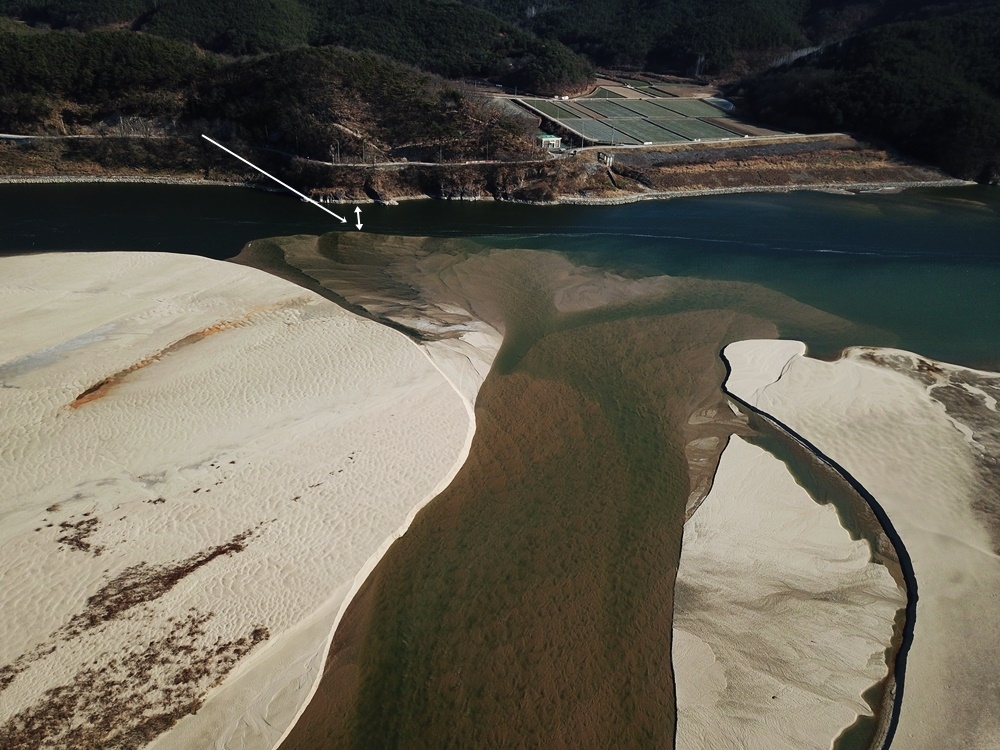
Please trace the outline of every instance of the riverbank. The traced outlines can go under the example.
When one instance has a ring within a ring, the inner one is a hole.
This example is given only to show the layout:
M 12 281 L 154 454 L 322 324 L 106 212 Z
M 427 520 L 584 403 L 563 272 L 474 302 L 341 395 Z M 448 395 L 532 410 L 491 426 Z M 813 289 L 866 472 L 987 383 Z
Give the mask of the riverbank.
M 955 179 L 937 180 L 926 180 L 853 183 L 823 183 L 776 186 L 754 186 L 641 192 L 623 196 L 596 198 L 566 195 L 551 201 L 527 201 L 509 200 L 503 202 L 520 203 L 526 205 L 623 205 L 641 201 L 717 195 L 757 193 L 785 193 L 797 191 L 816 191 L 838 193 L 846 195 L 869 192 L 896 192 L 908 189 L 938 187 L 956 187 L 977 184 Z M 267 185 L 248 181 L 209 180 L 191 177 L 145 177 L 133 175 L 98 176 L 41 176 L 29 177 L 0 175 L 0 184 L 116 183 L 131 184 L 202 185 L 239 187 L 270 192 L 283 192 Z M 380 199 L 364 196 L 342 201 L 343 204 L 391 204 L 411 200 L 481 200 L 494 201 L 492 196 L 470 198 L 423 195 L 411 195 Z M 320 202 L 335 205 L 335 201 L 321 199 Z
M 615 157 L 610 165 L 602 161 L 605 150 L 588 149 L 535 162 L 473 162 L 434 164 L 339 165 L 296 158 L 265 151 L 248 154 L 263 166 L 323 203 L 385 203 L 424 198 L 465 201 L 490 200 L 540 205 L 559 204 L 603 205 L 704 195 L 805 190 L 853 192 L 971 184 L 845 135 L 735 140 L 653 148 L 605 149 Z M 215 154 L 206 155 L 185 142 L 182 163 L 174 164 L 174 155 L 161 143 L 128 138 L 127 150 L 115 157 L 113 139 L 74 140 L 67 145 L 55 140 L 34 144 L 29 154 L 21 143 L 0 143 L 0 183 L 61 182 L 148 182 L 166 184 L 228 184 L 274 190 L 274 186 L 252 171 L 245 171 Z M 63 153 L 62 149 L 101 149 L 101 155 Z
M 881 655 L 891 648 L 895 612 L 905 604 L 905 594 L 888 568 L 874 561 L 867 541 L 851 537 L 833 505 L 820 505 L 781 461 L 757 445 L 733 435 L 721 458 L 710 493 L 685 525 L 675 599 L 673 660 L 677 683 L 677 747 L 707 750 L 726 747 L 768 750 L 774 748 L 823 750 L 859 717 L 871 717 L 872 711 L 862 696 L 886 677 L 889 669 Z

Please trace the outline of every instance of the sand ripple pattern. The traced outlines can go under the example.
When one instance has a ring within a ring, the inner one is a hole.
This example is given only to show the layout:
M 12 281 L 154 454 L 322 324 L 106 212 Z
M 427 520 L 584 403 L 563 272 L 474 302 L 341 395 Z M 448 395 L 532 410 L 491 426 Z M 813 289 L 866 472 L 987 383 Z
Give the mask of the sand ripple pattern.
M 276 741 L 314 684 L 333 622 L 357 572 L 464 456 L 471 426 L 467 404 L 421 351 L 399 334 L 346 312 L 327 300 L 259 271 L 195 257 L 146 253 L 105 253 L 16 257 L 0 260 L 0 630 L 0 747 L 91 748 L 268 746 Z
M 868 544 L 851 540 L 832 505 L 819 506 L 795 480 L 783 463 L 762 449 L 733 435 L 721 459 L 711 492 L 685 527 L 675 600 L 673 653 L 678 699 L 677 749 L 824 749 L 860 715 L 872 715 L 860 695 L 886 676 L 885 654 L 897 609 L 905 605 L 905 595 L 886 568 L 872 563 Z

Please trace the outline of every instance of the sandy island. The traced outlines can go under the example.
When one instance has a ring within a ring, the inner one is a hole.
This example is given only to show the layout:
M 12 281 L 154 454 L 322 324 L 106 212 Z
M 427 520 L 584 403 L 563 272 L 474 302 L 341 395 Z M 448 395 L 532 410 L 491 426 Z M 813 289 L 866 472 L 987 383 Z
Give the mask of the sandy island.
M 918 588 L 915 626 L 906 664 L 905 685 L 893 747 L 911 749 L 996 747 L 1000 742 L 1000 718 L 998 714 L 1000 654 L 996 648 L 996 624 L 1000 617 L 1000 527 L 998 502 L 1000 482 L 1000 375 L 941 363 L 904 351 L 853 347 L 834 363 L 808 358 L 799 342 L 745 341 L 728 346 L 724 354 L 734 372 L 726 387 L 739 398 L 781 421 L 851 473 L 881 504 L 909 552 Z
M 872 715 L 861 694 L 886 677 L 885 650 L 889 647 L 896 610 L 905 605 L 905 595 L 884 566 L 873 563 L 867 543 L 850 539 L 832 505 L 819 505 L 795 480 L 783 463 L 763 449 L 733 435 L 722 456 L 711 491 L 685 526 L 675 594 L 673 655 L 678 705 L 676 745 L 679 750 L 824 749 L 860 715 Z
M 346 312 L 332 302 L 260 271 L 190 256 L 145 253 L 78 253 L 2 258 L 0 264 L 0 520 L 0 747 L 137 747 L 155 739 L 156 748 L 271 748 L 310 694 L 344 599 L 417 508 L 444 488 L 468 453 L 473 427 L 470 406 L 418 347 L 397 332 Z

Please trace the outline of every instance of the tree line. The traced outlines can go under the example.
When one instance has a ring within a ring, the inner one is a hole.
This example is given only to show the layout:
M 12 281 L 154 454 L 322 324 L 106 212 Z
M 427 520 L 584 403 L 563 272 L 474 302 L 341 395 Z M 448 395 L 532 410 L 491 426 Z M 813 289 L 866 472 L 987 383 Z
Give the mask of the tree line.
M 803 131 L 844 130 L 877 136 L 905 152 L 938 165 L 956 176 L 988 182 L 1000 181 L 1000 4 L 995 3 L 945 16 L 881 25 L 781 68 L 756 76 L 731 89 L 753 115 L 766 122 Z
M 55 134 L 70 132 L 122 132 L 117 123 L 143 121 L 145 134 L 186 135 L 208 132 L 249 145 L 326 161 L 339 155 L 342 161 L 405 159 L 427 160 L 517 156 L 531 151 L 528 122 L 488 101 L 455 87 L 439 77 L 376 54 L 333 47 L 302 47 L 275 53 L 236 59 L 203 51 L 189 44 L 128 31 L 58 31 L 15 33 L 0 30 L 0 132 Z
M 583 88 L 594 73 L 589 63 L 556 40 L 543 40 L 531 32 L 502 20 L 490 12 L 456 0 L 193 0 L 0 0 L 0 14 L 18 18 L 36 26 L 89 31 L 113 25 L 198 45 L 202 49 L 235 56 L 253 55 L 304 46 L 337 45 L 357 50 L 378 53 L 448 78 L 483 77 L 524 87 L 541 94 Z

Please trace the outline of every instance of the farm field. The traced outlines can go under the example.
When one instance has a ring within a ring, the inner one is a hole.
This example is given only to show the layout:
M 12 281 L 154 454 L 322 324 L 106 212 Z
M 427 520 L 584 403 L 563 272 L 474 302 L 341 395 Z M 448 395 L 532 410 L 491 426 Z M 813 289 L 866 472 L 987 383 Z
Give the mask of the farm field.
M 559 121 L 565 127 L 591 141 L 603 143 L 629 145 L 637 145 L 645 141 L 625 134 L 617 128 L 617 122 L 628 122 L 624 121 L 601 120 L 580 118 L 563 120 Z M 612 123 L 614 127 L 607 124 Z
M 607 122 L 612 123 L 617 131 L 635 138 L 641 142 L 660 143 L 684 142 L 690 139 L 674 133 L 651 120 L 632 118 L 609 120 Z
M 549 117 L 557 119 L 575 118 L 581 115 L 568 109 L 553 101 L 536 99 L 524 100 L 529 105 Z
M 681 118 L 667 119 L 650 119 L 651 122 L 669 130 L 689 140 L 725 139 L 739 137 L 732 132 L 695 118 Z
M 611 101 L 599 99 L 594 100 L 580 101 L 579 106 L 606 118 L 633 117 L 636 115 L 626 105 Z
M 743 123 L 727 117 L 728 118 L 701 118 L 706 122 L 728 129 L 740 135 L 744 135 L 757 137 L 766 136 L 784 135 L 787 132 Z
M 623 102 L 622 107 L 630 110 L 633 114 L 626 115 L 632 117 L 637 115 L 648 118 L 681 117 L 685 116 L 654 101 L 646 99 L 639 100 L 631 100 L 627 102 Z
M 616 99 L 625 98 L 623 94 L 618 93 L 612 89 L 604 87 L 599 87 L 593 92 L 583 97 L 585 99 L 602 99 L 609 98 Z
M 670 100 L 661 102 L 661 106 L 665 107 L 682 115 L 690 117 L 718 117 L 723 114 L 722 110 L 708 103 L 701 99 L 689 99 L 675 98 Z
M 726 112 L 700 98 L 688 97 L 660 98 L 607 98 L 601 96 L 580 98 L 566 101 L 531 98 L 521 99 L 520 103 L 549 119 L 552 128 L 562 128 L 590 143 L 623 145 L 634 144 L 668 144 L 688 141 L 715 140 L 755 136 L 778 135 L 778 131 L 771 131 L 744 124 L 734 119 Z

